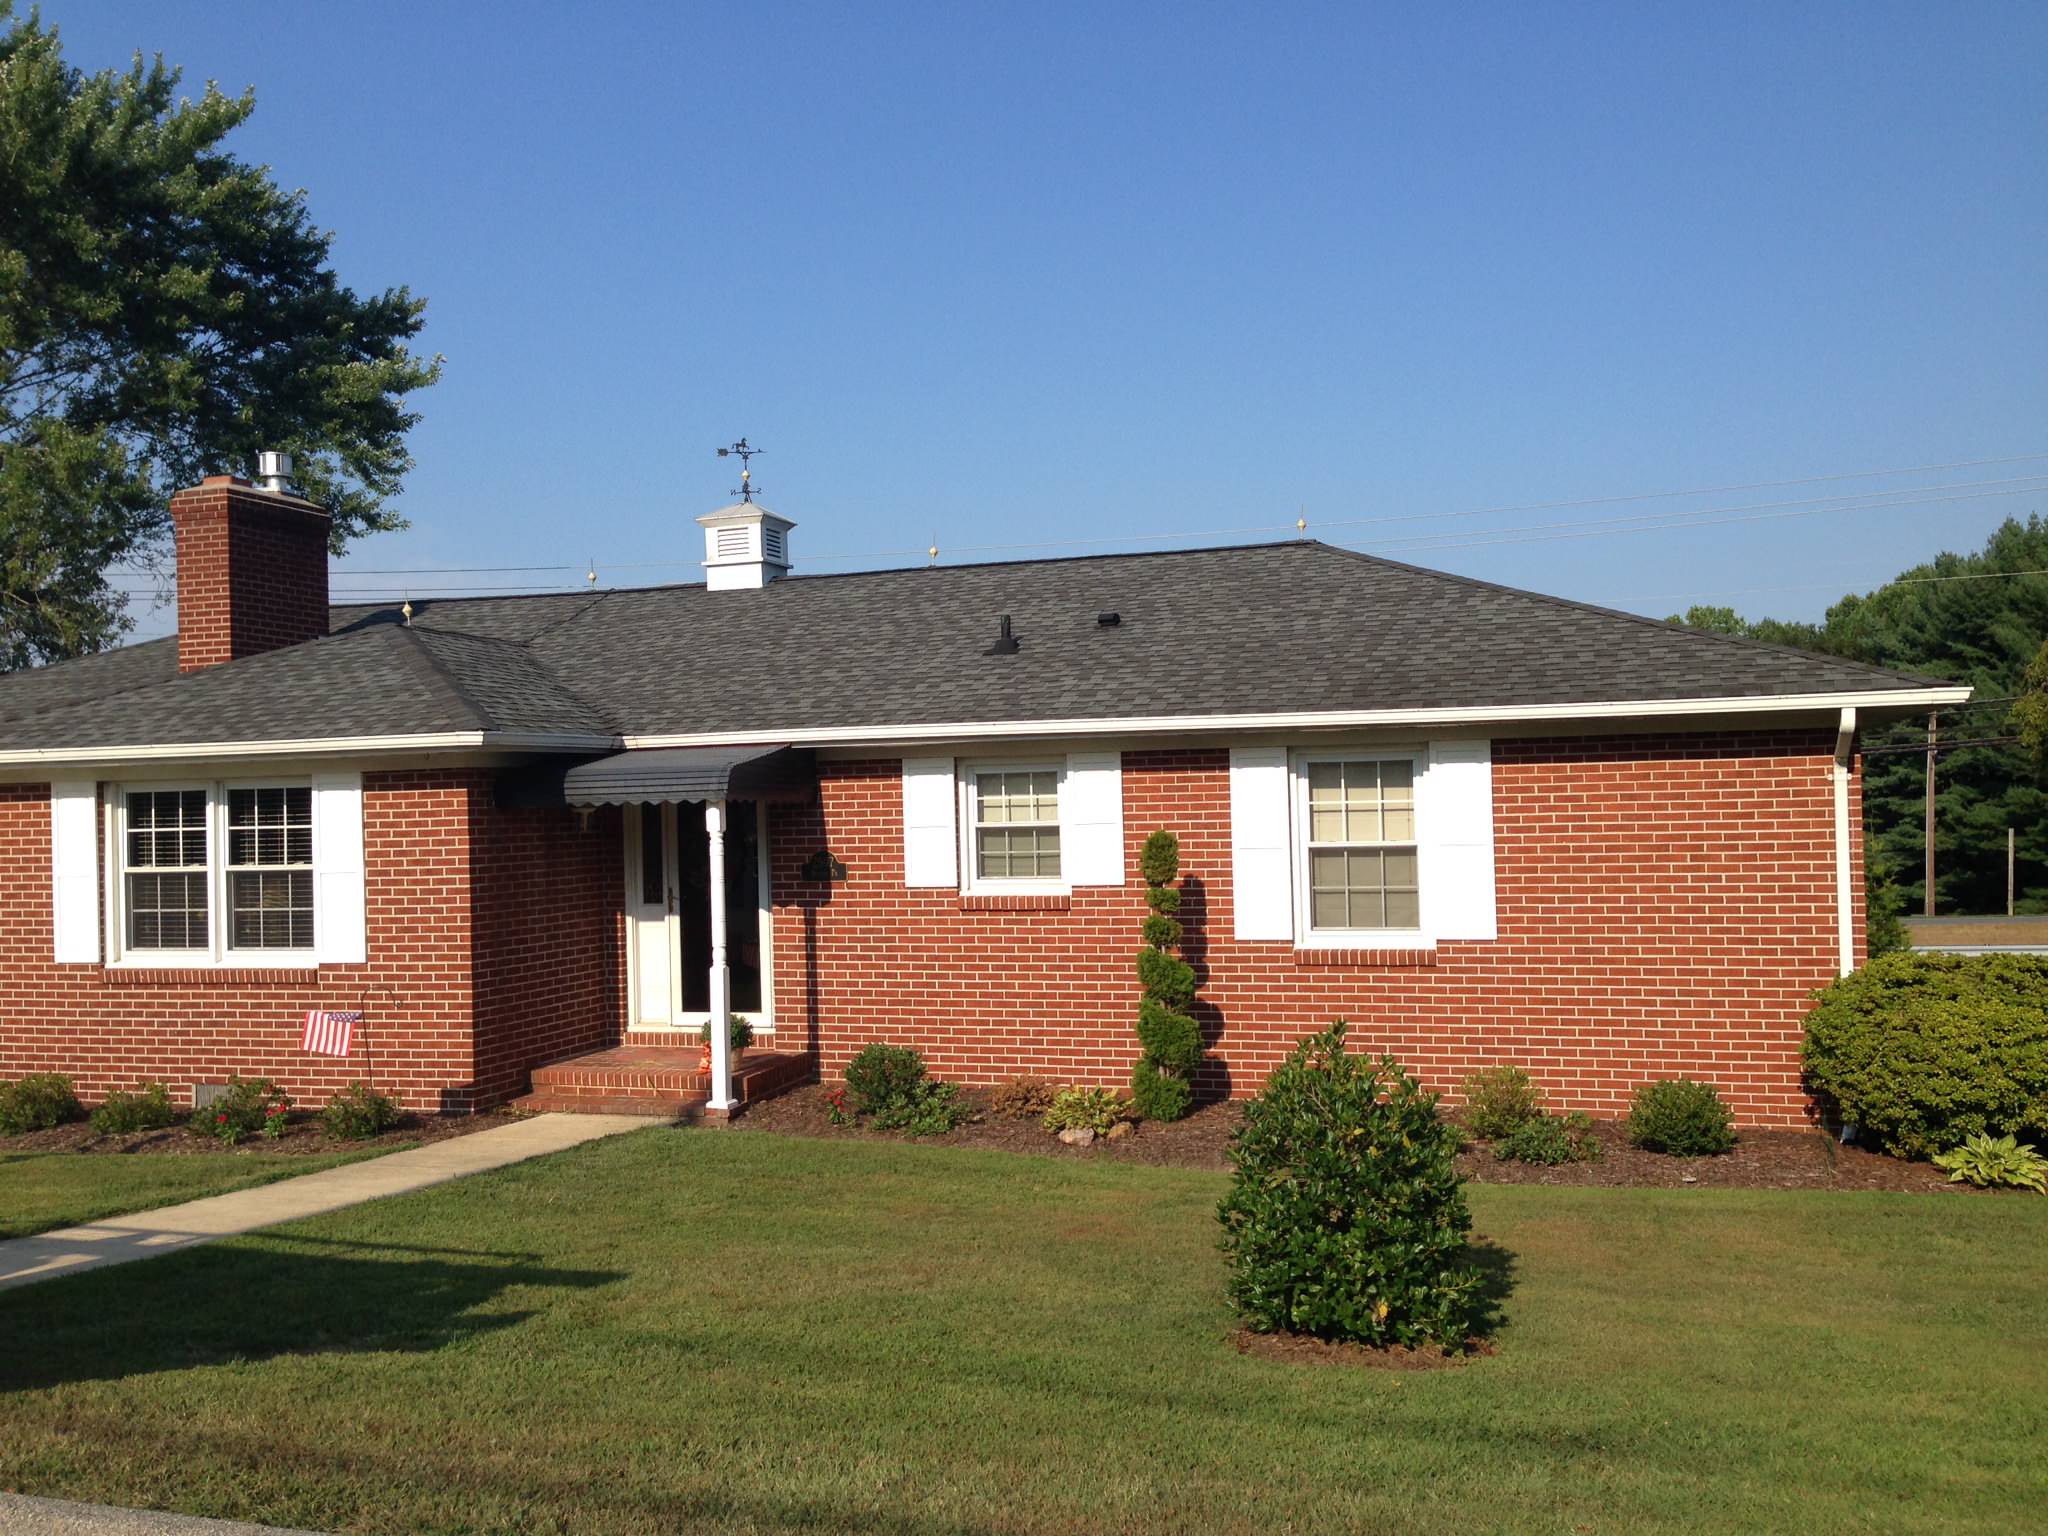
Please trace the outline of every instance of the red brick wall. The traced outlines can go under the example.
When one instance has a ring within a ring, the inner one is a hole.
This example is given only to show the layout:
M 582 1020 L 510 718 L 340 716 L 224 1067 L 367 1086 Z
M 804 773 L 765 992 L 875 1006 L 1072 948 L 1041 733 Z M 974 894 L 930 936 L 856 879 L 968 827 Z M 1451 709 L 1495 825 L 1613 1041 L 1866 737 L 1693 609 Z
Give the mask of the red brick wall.
M 498 1102 L 524 1092 L 532 1066 L 617 1044 L 625 1021 L 622 819 L 616 807 L 593 814 L 587 831 L 570 810 L 497 811 L 485 794 L 473 806 L 471 842 L 474 877 L 475 1079 L 482 1102 Z
M 1450 1090 L 1471 1067 L 1499 1061 L 1527 1065 L 1560 1106 L 1616 1116 L 1640 1081 L 1682 1073 L 1715 1081 L 1745 1124 L 1797 1124 L 1806 1112 L 1796 1059 L 1809 992 L 1835 973 L 1831 732 L 1504 741 L 1495 743 L 1498 941 L 1441 943 L 1430 965 L 1392 956 L 1357 964 L 1299 964 L 1290 943 L 1233 939 L 1226 752 L 1219 750 L 1132 752 L 1123 757 L 1128 884 L 1075 890 L 1066 910 L 970 910 L 956 892 L 904 886 L 899 761 L 825 763 L 818 806 L 777 810 L 774 834 L 778 1047 L 808 1039 L 831 1074 L 870 1039 L 918 1045 L 939 1074 L 976 1083 L 1027 1070 L 1070 1081 L 1122 1084 L 1135 1057 L 1133 960 L 1144 900 L 1134 869 L 1142 838 L 1162 825 L 1180 834 L 1190 955 L 1205 976 L 1198 1007 L 1211 1031 L 1210 1090 L 1251 1093 L 1300 1035 L 1344 1015 L 1358 1047 L 1391 1050 L 1433 1087 Z M 848 880 L 827 888 L 800 880 L 803 859 L 825 846 L 848 865 Z
M 177 563 L 179 671 L 187 672 L 325 635 L 328 625 L 328 516 L 315 507 L 292 498 L 257 490 L 221 475 L 175 495 L 171 503 Z
M 415 1109 L 485 1108 L 524 1090 L 531 1065 L 616 1041 L 621 993 L 619 844 L 616 813 L 579 833 L 569 812 L 497 811 L 488 770 L 469 769 L 366 774 L 364 804 L 368 964 L 289 970 L 131 970 L 53 962 L 48 786 L 0 786 L 0 1078 L 32 1071 L 64 1071 L 88 1102 L 148 1079 L 164 1080 L 183 1102 L 194 1082 L 219 1081 L 231 1072 L 272 1077 L 309 1107 L 366 1072 L 360 1044 L 367 1042 L 375 1084 Z M 356 1055 L 346 1062 L 303 1055 L 298 1048 L 303 1014 L 312 1007 L 353 1008 L 366 1001 L 368 1017 Z

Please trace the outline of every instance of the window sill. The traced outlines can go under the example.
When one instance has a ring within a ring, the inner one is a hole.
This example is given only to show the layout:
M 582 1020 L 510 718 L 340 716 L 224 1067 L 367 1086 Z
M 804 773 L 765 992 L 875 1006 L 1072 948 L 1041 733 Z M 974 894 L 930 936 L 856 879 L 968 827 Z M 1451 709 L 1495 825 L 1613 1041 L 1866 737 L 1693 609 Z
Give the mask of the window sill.
M 1036 894 L 1010 894 L 962 893 L 959 899 L 959 910 L 988 912 L 1067 911 L 1071 909 L 1071 894 L 1066 892 L 1049 892 Z
M 211 986 L 263 984 L 267 982 L 304 983 L 318 980 L 322 972 L 317 962 L 308 960 L 302 963 L 257 965 L 208 965 L 162 966 L 112 964 L 101 967 L 105 981 L 114 985 L 168 985 Z
M 1297 948 L 1294 952 L 1295 964 L 1306 967 L 1355 968 L 1434 968 L 1437 964 L 1437 952 L 1434 947 L 1398 948 Z

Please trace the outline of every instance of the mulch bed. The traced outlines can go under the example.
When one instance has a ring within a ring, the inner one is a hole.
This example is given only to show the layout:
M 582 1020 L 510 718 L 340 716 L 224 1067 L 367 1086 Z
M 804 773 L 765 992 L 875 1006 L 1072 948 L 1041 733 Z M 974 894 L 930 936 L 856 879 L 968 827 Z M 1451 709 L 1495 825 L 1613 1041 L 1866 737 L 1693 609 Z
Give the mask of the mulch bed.
M 317 1114 L 293 1113 L 283 1135 L 273 1140 L 260 1134 L 246 1137 L 232 1149 L 210 1136 L 194 1135 L 181 1123 L 159 1130 L 102 1135 L 84 1121 L 0 1139 L 0 1154 L 72 1152 L 92 1154 L 210 1156 L 259 1155 L 321 1155 L 441 1141 L 506 1124 L 519 1117 L 502 1111 L 468 1116 L 407 1115 L 397 1127 L 376 1137 L 344 1141 L 328 1135 Z
M 1459 1156 L 1459 1172 L 1474 1182 L 1623 1187 L 1958 1191 L 1937 1168 L 1842 1145 L 1820 1130 L 1754 1130 L 1742 1132 L 1736 1148 L 1721 1157 L 1683 1159 L 1632 1148 L 1618 1121 L 1593 1124 L 1604 1153 L 1598 1162 L 1551 1167 L 1496 1160 L 1484 1143 L 1468 1144 Z M 1081 1148 L 1063 1145 L 1032 1119 L 997 1116 L 988 1110 L 990 1090 L 964 1087 L 961 1099 L 972 1106 L 975 1117 L 942 1140 L 944 1145 L 992 1148 L 1039 1156 L 1229 1170 L 1228 1144 L 1243 1115 L 1238 1103 L 1207 1104 L 1179 1123 L 1140 1123 L 1130 1135 Z M 750 1106 L 733 1127 L 804 1136 L 907 1139 L 899 1133 L 831 1124 L 826 1101 L 828 1085 L 811 1085 Z
M 1398 1345 L 1379 1346 L 1324 1340 L 1300 1334 L 1255 1332 L 1241 1327 L 1233 1332 L 1230 1340 L 1239 1353 L 1304 1366 L 1342 1366 L 1399 1371 L 1421 1371 L 1460 1367 L 1477 1357 L 1494 1355 L 1495 1347 L 1484 1339 L 1470 1338 L 1463 1353 L 1448 1353 L 1438 1348 L 1420 1349 Z

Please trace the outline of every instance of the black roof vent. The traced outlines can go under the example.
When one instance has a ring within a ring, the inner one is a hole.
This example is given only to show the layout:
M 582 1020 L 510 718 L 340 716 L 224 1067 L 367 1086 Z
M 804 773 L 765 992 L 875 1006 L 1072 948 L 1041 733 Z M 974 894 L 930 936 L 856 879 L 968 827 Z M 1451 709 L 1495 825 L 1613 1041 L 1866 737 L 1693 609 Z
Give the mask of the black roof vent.
M 1100 611 L 1096 617 L 1096 622 L 1099 628 L 1111 628 L 1118 627 L 1121 622 L 1120 612 L 1115 611 Z
M 1013 654 L 1019 651 L 1021 643 L 1012 635 L 1011 616 L 1006 614 L 999 617 L 999 634 L 997 640 L 982 654 L 993 655 L 1002 655 Z

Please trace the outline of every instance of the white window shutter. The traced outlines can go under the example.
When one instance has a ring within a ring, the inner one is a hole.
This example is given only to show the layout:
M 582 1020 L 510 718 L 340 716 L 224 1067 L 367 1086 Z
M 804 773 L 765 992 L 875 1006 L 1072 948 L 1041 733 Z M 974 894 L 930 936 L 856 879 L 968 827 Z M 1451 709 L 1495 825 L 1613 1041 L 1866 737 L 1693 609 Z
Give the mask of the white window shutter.
M 98 786 L 93 780 L 55 782 L 51 786 L 54 958 L 59 963 L 98 963 L 101 951 L 98 863 Z
M 364 963 L 367 959 L 362 782 L 360 773 L 314 774 L 312 783 L 315 881 L 315 929 L 317 961 L 328 964 Z
M 958 874 L 954 759 L 946 757 L 902 759 L 904 818 L 904 874 L 906 886 L 958 887 Z
M 1235 938 L 1252 940 L 1293 939 L 1293 930 L 1288 758 L 1283 747 L 1243 747 L 1230 750 L 1231 832 Z
M 1424 931 L 1434 939 L 1491 940 L 1497 938 L 1494 857 L 1494 814 L 1489 741 L 1448 740 L 1431 742 L 1428 763 L 1417 791 L 1418 834 L 1422 844 L 1421 877 Z
M 1062 868 L 1069 886 L 1122 886 L 1125 882 L 1125 841 L 1120 751 L 1070 753 L 1060 795 Z

